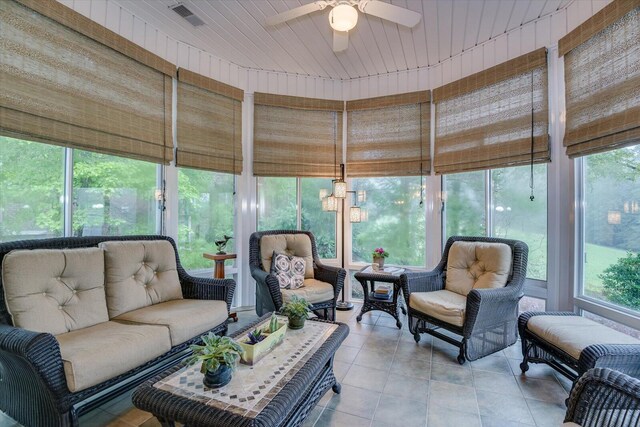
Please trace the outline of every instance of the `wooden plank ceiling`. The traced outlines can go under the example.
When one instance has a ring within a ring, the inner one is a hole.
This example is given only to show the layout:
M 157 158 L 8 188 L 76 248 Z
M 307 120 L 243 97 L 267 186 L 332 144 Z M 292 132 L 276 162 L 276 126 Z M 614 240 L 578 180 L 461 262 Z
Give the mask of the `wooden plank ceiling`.
M 499 35 L 565 7 L 574 0 L 381 0 L 419 12 L 424 17 L 416 27 L 409 29 L 378 18 L 360 13 L 357 26 L 350 32 L 348 49 L 340 53 L 332 52 L 332 32 L 327 18 L 331 7 L 275 27 L 264 27 L 264 18 L 304 4 L 312 0 L 184 0 L 180 2 L 206 23 L 195 28 L 168 7 L 179 3 L 175 0 L 114 0 L 123 8 L 172 37 L 243 67 L 345 80 L 431 66 Z

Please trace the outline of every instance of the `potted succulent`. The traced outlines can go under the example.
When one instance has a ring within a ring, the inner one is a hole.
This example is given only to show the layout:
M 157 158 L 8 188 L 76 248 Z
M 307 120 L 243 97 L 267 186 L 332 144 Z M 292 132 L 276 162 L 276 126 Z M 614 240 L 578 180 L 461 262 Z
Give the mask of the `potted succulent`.
M 390 254 L 381 247 L 375 249 L 372 253 L 373 261 L 374 264 L 378 264 L 380 270 L 384 268 L 384 262 L 385 260 L 389 255 Z
M 244 350 L 240 361 L 251 366 L 256 363 L 283 341 L 287 326 L 286 322 L 280 320 L 274 313 L 269 320 L 268 327 L 263 327 L 257 328 L 237 340 L 238 344 Z
M 280 312 L 288 317 L 288 327 L 291 329 L 300 329 L 303 327 L 309 311 L 309 303 L 303 298 L 293 295 L 290 300 L 281 307 Z
M 242 354 L 243 350 L 235 341 L 228 337 L 221 337 L 211 332 L 201 337 L 203 345 L 190 345 L 193 353 L 185 362 L 189 365 L 193 365 L 201 361 L 201 366 L 200 370 L 204 375 L 203 382 L 206 387 L 213 388 L 218 388 L 227 384 L 231 381 L 232 373 L 236 366 Z

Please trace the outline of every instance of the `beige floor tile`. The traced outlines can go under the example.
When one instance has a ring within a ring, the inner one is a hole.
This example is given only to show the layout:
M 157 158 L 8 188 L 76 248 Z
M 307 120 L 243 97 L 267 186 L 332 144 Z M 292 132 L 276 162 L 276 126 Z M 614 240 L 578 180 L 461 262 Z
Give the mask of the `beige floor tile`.
M 314 425 L 318 420 L 320 416 L 324 409 L 324 406 L 316 406 L 309 414 L 307 418 L 304 422 L 302 426 L 303 427 L 313 427 Z
M 405 341 L 401 338 L 396 349 L 396 353 L 395 354 L 396 358 L 403 358 L 408 359 L 419 358 L 425 360 L 431 360 L 432 354 L 432 347 L 430 342 L 426 341 L 421 341 L 419 344 L 414 341 L 409 342 Z
M 360 350 L 353 363 L 356 365 L 383 370 L 389 370 L 391 366 L 394 356 L 392 351 L 378 350 L 369 350 L 365 348 Z
M 474 385 L 477 390 L 487 390 L 506 395 L 509 395 L 519 397 L 524 397 L 513 374 L 503 374 L 486 371 L 479 371 L 473 370 L 473 379 Z
M 480 415 L 499 418 L 503 420 L 512 421 L 527 424 L 534 424 L 534 421 L 524 398 L 512 396 L 506 399 L 504 394 L 500 394 L 488 391 L 477 391 L 477 396 Z
M 395 375 L 403 375 L 423 379 L 430 379 L 431 363 L 428 357 L 422 358 L 417 357 L 415 358 L 407 358 L 403 357 L 395 357 L 391 367 L 390 372 Z
M 427 427 L 481 427 L 481 423 L 479 415 L 475 413 L 462 412 L 457 410 L 443 407 L 430 405 L 428 410 Z
M 368 419 L 371 419 L 375 411 L 380 397 L 380 393 L 344 384 L 340 395 L 333 395 L 325 407 L 331 410 L 338 411 Z
M 479 414 L 475 389 L 472 387 L 434 381 L 431 380 L 429 394 L 429 411 L 433 408 L 445 408 L 457 411 L 471 413 L 477 415 Z
M 554 378 L 551 380 L 547 380 L 531 378 L 524 376 L 515 377 L 518 381 L 524 397 L 528 399 L 534 399 L 549 402 L 563 404 L 568 396 L 568 394 L 560 384 Z
M 431 380 L 456 384 L 466 386 L 473 386 L 473 379 L 471 370 L 458 365 L 435 363 L 431 363 Z
M 352 363 L 355 359 L 357 355 L 361 348 L 354 347 L 350 347 L 342 345 L 336 352 L 334 358 L 335 361 L 339 361 L 345 363 Z
M 496 356 L 490 355 L 471 362 L 468 362 L 473 370 L 478 370 L 487 371 L 506 374 L 511 374 L 512 372 L 510 365 L 507 358 L 502 355 Z
M 355 364 L 351 366 L 342 383 L 348 385 L 378 392 L 382 392 L 387 381 L 389 375 L 388 371 L 375 369 L 361 366 Z
M 386 425 L 394 427 L 424 427 L 426 423 L 427 409 L 427 403 L 420 400 L 413 400 L 405 398 L 400 398 L 383 394 L 380 399 L 378 406 L 374 415 L 374 421 L 382 422 Z
M 566 411 L 565 405 L 560 403 L 553 403 L 540 401 L 532 399 L 526 399 L 528 405 L 537 427 L 556 427 L 562 425 Z
M 486 416 L 481 416 L 482 427 L 530 427 L 530 424 L 525 424 L 512 421 L 508 421 L 501 418 L 490 417 Z
M 364 418 L 341 412 L 328 409 L 325 409 L 320 416 L 315 425 L 315 427 L 369 427 L 371 422 L 369 419 Z
M 395 375 L 390 375 L 383 390 L 383 395 L 387 395 L 395 396 L 399 398 L 406 398 L 424 402 L 426 403 L 428 399 L 429 387 L 429 380 L 417 378 L 413 376 Z
M 341 382 L 351 366 L 351 364 L 338 361 L 334 361 L 334 375 L 339 382 Z
M 367 335 L 360 335 L 350 331 L 349 335 L 345 339 L 342 344 L 344 346 L 348 346 L 352 347 L 361 348 L 367 339 Z

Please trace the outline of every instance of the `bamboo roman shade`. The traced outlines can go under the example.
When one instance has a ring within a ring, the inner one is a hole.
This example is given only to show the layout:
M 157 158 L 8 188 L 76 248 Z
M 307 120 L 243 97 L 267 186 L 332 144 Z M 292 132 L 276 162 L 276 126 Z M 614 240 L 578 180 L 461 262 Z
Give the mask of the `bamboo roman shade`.
M 576 157 L 640 143 L 640 0 L 617 0 L 602 9 L 591 18 L 560 40 L 559 53 L 565 57 L 566 125 L 564 144 L 570 157 Z
M 548 136 L 548 110 L 546 50 L 542 48 L 535 51 L 438 88 L 434 90 L 433 96 L 436 107 L 436 119 L 434 163 L 435 173 L 442 174 L 528 164 L 532 160 L 537 163 L 551 161 Z M 533 148 L 532 143 L 532 102 L 534 111 L 533 120 Z
M 409 176 L 428 174 L 431 166 L 430 155 L 430 91 L 423 91 L 411 93 L 358 100 L 347 102 L 348 123 L 347 128 L 347 174 L 352 177 Z
M 336 173 L 335 162 L 340 165 L 342 157 L 342 120 L 343 102 L 327 100 L 255 93 L 254 100 L 254 176 L 304 177 L 334 177 Z
M 0 9 L 0 44 L 2 48 L 0 67 L 2 86 L 0 93 L 0 133 L 9 136 L 167 164 L 172 158 L 171 105 L 172 75 L 176 74 L 174 66 L 54 0 L 3 0 Z
M 236 174 L 242 173 L 242 109 L 243 91 L 181 68 L 178 73 L 177 102 L 177 138 L 176 165 Z

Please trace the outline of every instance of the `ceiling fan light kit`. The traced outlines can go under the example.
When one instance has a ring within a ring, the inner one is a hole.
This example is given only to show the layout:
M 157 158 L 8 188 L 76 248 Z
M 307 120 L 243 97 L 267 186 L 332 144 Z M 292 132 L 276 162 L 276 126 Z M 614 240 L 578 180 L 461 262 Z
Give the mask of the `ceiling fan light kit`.
M 347 2 L 337 4 L 330 12 L 329 15 L 329 21 L 332 28 L 337 31 L 348 31 L 354 28 L 358 20 L 358 14 L 355 8 Z

